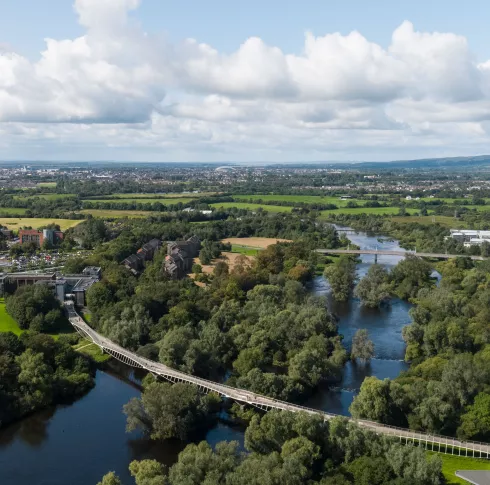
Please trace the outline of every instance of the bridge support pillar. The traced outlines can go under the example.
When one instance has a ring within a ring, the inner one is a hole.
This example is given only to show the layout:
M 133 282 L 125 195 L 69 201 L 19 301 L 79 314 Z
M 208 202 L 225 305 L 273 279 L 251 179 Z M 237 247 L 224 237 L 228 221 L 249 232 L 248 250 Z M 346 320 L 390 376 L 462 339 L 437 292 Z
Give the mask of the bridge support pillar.
M 377 264 L 378 260 L 378 254 L 375 254 L 374 263 Z

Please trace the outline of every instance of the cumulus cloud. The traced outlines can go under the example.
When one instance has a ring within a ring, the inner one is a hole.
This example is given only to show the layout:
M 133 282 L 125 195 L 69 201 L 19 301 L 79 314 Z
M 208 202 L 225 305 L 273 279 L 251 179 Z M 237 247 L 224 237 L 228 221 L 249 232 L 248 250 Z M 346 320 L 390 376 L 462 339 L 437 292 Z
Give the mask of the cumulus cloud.
M 39 59 L 34 62 L 14 52 L 3 42 L 0 49 L 0 130 L 3 148 L 13 146 L 20 140 L 40 144 L 55 140 L 67 146 L 82 142 L 101 149 L 134 147 L 159 153 L 162 147 L 184 159 L 206 158 L 205 150 L 213 157 L 220 153 L 227 157 L 235 153 L 277 159 L 302 154 L 304 158 L 324 159 L 341 152 L 346 157 L 416 147 L 422 149 L 454 146 L 464 150 L 479 149 L 489 142 L 490 104 L 490 61 L 477 62 L 465 37 L 451 33 L 418 32 L 408 20 L 394 30 L 390 45 L 386 48 L 370 41 L 357 31 L 344 35 L 333 33 L 317 36 L 306 32 L 302 54 L 288 54 L 256 37 L 247 38 L 234 52 L 225 54 L 192 38 L 172 45 L 164 37 L 148 35 L 134 18 L 141 0 L 75 0 L 74 10 L 86 32 L 78 38 L 60 40 L 48 39 Z

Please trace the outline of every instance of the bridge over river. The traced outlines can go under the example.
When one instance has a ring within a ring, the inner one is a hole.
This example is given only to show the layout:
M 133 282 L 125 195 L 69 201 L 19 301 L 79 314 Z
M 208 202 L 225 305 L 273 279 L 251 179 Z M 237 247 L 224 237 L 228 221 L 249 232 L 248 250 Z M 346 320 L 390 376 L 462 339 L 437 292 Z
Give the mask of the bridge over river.
M 338 415 L 278 400 L 248 391 L 193 376 L 171 368 L 163 364 L 152 361 L 123 348 L 95 331 L 78 315 L 72 304 L 66 304 L 69 320 L 72 325 L 81 335 L 118 360 L 130 366 L 143 369 L 174 383 L 179 382 L 186 382 L 194 385 L 204 392 L 213 392 L 243 404 L 247 404 L 266 411 L 276 409 L 294 412 L 303 412 L 320 415 L 326 420 L 332 419 Z M 349 418 L 349 420 L 368 430 L 393 437 L 404 443 L 412 443 L 422 446 L 435 452 L 464 456 L 490 458 L 490 444 L 458 440 L 448 437 L 433 435 L 385 425 L 371 421 Z
M 419 257 L 423 257 L 441 259 L 451 259 L 461 257 L 469 257 L 473 260 L 479 260 L 479 261 L 487 259 L 487 258 L 480 256 L 470 256 L 450 254 L 440 253 L 429 253 L 408 251 L 390 250 L 364 249 L 355 250 L 347 249 L 317 249 L 316 252 L 323 254 L 336 254 L 340 255 L 344 254 L 349 255 L 375 255 L 375 257 L 383 255 L 394 256 L 399 256 L 403 257 L 407 255 L 413 255 Z

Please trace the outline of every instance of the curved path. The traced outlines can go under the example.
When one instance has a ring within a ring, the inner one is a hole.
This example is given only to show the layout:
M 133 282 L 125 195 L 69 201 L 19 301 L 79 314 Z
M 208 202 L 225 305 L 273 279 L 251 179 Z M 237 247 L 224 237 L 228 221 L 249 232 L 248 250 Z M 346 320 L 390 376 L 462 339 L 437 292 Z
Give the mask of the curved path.
M 442 259 L 451 259 L 461 257 L 469 257 L 473 260 L 484 260 L 488 258 L 480 256 L 471 256 L 437 253 L 424 253 L 409 251 L 385 250 L 359 249 L 361 250 L 339 249 L 317 249 L 316 252 L 323 254 L 343 254 L 360 255 L 364 254 L 371 255 L 380 255 L 399 256 L 414 255 L 420 257 L 424 257 Z
M 304 412 L 321 415 L 326 421 L 338 415 L 274 399 L 242 389 L 235 388 L 211 381 L 193 376 L 145 358 L 125 349 L 93 330 L 77 313 L 72 305 L 66 304 L 69 320 L 73 327 L 85 338 L 91 341 L 104 351 L 123 363 L 138 368 L 142 368 L 153 374 L 164 378 L 172 382 L 185 382 L 195 385 L 204 392 L 214 392 L 223 397 L 232 399 L 240 403 L 252 405 L 263 410 L 278 409 L 293 412 Z M 370 421 L 347 418 L 351 421 L 378 434 L 383 434 L 398 438 L 402 442 L 408 442 L 417 443 L 436 452 L 441 452 L 463 456 L 473 456 L 485 458 L 490 458 L 490 445 L 485 443 L 465 442 L 446 437 L 433 435 L 385 425 Z

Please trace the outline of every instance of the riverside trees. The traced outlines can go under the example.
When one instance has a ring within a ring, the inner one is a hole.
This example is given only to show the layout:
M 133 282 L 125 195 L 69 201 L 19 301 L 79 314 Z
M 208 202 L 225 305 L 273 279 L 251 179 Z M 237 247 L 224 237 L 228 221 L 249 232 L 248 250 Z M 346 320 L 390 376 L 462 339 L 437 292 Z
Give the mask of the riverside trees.
M 386 269 L 382 266 L 378 264 L 373 264 L 369 269 L 365 277 L 359 282 L 354 291 L 354 296 L 360 299 L 362 305 L 371 308 L 375 308 L 390 300 L 391 296 L 391 287 L 389 281 L 389 275 Z
M 346 301 L 349 297 L 353 289 L 356 276 L 356 268 L 355 261 L 350 256 L 341 256 L 336 262 L 326 267 L 324 273 L 330 284 L 334 298 L 338 301 Z

